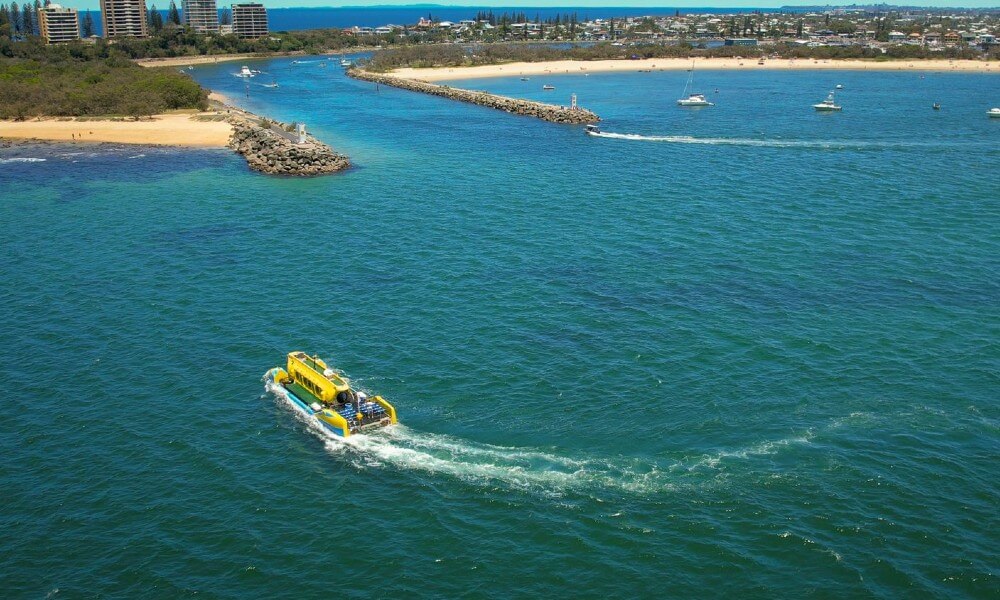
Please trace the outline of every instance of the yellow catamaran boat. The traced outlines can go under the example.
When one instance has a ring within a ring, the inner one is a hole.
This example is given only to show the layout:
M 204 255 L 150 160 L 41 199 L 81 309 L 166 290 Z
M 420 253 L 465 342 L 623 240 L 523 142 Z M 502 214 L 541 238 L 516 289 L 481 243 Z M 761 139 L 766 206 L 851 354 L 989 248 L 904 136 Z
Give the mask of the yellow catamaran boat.
M 363 392 L 352 390 L 347 379 L 339 375 L 317 356 L 310 356 L 302 351 L 288 353 L 286 368 L 276 367 L 267 372 L 264 379 L 281 387 L 296 408 L 307 416 L 314 418 L 325 428 L 338 436 L 347 437 L 371 429 L 383 427 L 397 423 L 396 410 L 380 396 L 369 397 Z

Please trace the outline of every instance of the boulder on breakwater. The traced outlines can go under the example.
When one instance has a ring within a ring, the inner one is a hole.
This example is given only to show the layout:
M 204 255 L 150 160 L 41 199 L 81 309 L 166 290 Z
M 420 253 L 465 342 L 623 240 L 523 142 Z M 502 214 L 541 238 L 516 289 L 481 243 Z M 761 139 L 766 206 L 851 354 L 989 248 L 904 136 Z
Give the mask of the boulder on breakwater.
M 378 73 L 374 73 L 358 68 L 351 68 L 346 72 L 350 76 L 358 79 L 471 103 L 515 114 L 534 117 L 551 122 L 567 124 L 588 124 L 600 121 L 599 116 L 589 110 L 577 107 L 566 107 L 497 95 L 488 92 L 467 90 L 434 84 L 425 81 L 405 79 Z
M 329 146 L 307 135 L 304 143 L 297 143 L 294 134 L 286 132 L 279 124 L 270 125 L 267 121 L 258 120 L 247 115 L 235 115 L 230 120 L 233 127 L 233 133 L 229 142 L 229 147 L 245 157 L 251 169 L 268 174 L 302 176 L 322 175 L 337 172 L 351 167 L 347 156 L 337 153 Z

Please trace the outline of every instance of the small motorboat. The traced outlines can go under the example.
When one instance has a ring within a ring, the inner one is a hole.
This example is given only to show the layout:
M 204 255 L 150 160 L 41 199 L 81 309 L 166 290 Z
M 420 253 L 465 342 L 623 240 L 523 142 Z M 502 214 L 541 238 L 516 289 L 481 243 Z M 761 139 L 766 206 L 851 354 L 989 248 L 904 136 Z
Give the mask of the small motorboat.
M 599 135 L 601 132 L 600 128 L 596 125 L 592 124 L 585 125 L 585 134 L 590 135 Z
M 520 80 L 523 81 L 529 81 L 529 78 L 527 77 L 521 77 Z
M 837 84 L 835 87 L 835 89 L 839 90 L 843 89 L 843 85 L 841 84 Z
M 546 84 L 547 85 L 543 85 L 542 89 L 547 91 L 554 90 L 555 88 L 555 86 Z
M 941 106 L 939 103 L 935 103 L 932 105 L 932 109 L 935 110 L 940 110 Z
M 819 103 L 812 106 L 816 111 L 825 112 L 841 111 L 842 107 L 836 104 L 834 98 L 834 93 L 832 90 L 826 99 Z
M 279 84 L 276 82 L 271 82 L 273 83 L 261 84 L 266 88 L 270 88 L 274 89 L 279 87 Z
M 248 66 L 244 65 L 237 76 L 247 78 L 255 76 L 255 72 L 251 70 Z
M 1000 107 L 995 107 L 993 108 L 992 108 L 987 111 L 987 115 L 991 118 L 1000 118 Z
M 346 59 L 341 59 L 339 64 L 343 67 L 350 67 L 352 66 L 352 62 L 350 60 Z

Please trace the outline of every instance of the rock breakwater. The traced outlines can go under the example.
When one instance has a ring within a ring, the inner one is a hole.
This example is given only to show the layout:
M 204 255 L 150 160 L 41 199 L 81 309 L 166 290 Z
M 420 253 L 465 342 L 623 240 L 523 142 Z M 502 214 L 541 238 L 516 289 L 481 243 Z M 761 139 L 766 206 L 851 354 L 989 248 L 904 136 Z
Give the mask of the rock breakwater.
M 244 157 L 252 169 L 266 174 L 304 176 L 322 175 L 341 171 L 350 167 L 350 162 L 347 156 L 335 152 L 332 148 L 310 136 L 306 135 L 303 143 L 297 143 L 296 134 L 289 132 L 280 124 L 257 119 L 244 114 L 231 117 L 230 121 L 233 126 L 233 134 L 229 142 L 229 147 Z
M 559 106 L 533 101 L 502 96 L 482 91 L 476 91 L 440 85 L 418 80 L 405 79 L 379 73 L 373 73 L 363 69 L 353 68 L 348 70 L 347 74 L 357 79 L 471 103 L 515 114 L 533 117 L 556 123 L 571 124 L 585 124 L 598 122 L 601 118 L 593 112 L 583 108 Z

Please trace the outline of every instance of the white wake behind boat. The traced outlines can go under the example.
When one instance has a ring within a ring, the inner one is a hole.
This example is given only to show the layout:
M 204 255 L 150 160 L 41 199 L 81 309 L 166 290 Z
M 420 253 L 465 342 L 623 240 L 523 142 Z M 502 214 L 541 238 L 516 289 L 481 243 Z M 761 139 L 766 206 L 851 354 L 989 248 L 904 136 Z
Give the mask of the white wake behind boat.
M 835 104 L 834 93 L 832 90 L 826 99 L 819 103 L 813 105 L 813 108 L 818 111 L 823 112 L 842 111 L 842 106 Z

